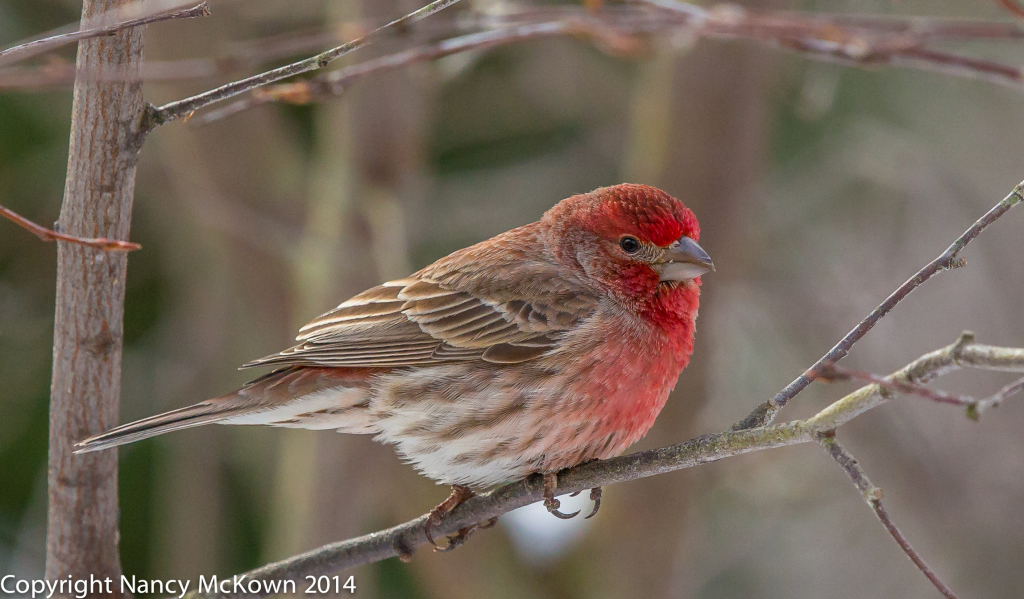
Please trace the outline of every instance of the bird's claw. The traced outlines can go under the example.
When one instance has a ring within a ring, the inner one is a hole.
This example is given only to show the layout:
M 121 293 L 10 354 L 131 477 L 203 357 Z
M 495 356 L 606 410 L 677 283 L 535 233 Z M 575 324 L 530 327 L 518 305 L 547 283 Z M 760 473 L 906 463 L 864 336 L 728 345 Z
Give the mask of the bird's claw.
M 561 519 L 572 519 L 580 513 L 580 510 L 567 514 L 559 511 L 560 503 L 557 499 L 552 498 L 550 499 L 545 499 L 544 504 L 548 511 L 553 515 Z
M 481 530 L 493 527 L 497 522 L 499 518 L 495 517 L 481 523 L 463 528 L 458 531 L 456 535 L 451 536 L 447 538 L 447 544 L 443 547 L 439 547 L 435 545 L 435 551 L 440 552 L 448 552 L 465 543 L 471 533 L 477 530 Z
M 601 505 L 602 491 L 602 487 L 596 487 L 591 489 L 590 498 L 593 503 L 593 507 L 591 512 L 584 519 L 589 519 L 597 514 L 599 510 Z
M 446 551 L 453 548 L 451 538 L 443 548 L 437 544 L 433 537 L 432 528 L 438 525 L 442 522 L 444 515 L 450 512 L 459 505 L 475 495 L 472 490 L 467 487 L 459 485 L 454 485 L 448 498 L 431 510 L 424 527 L 424 531 L 427 539 L 434 547 L 436 551 Z M 462 543 L 474 527 L 470 527 L 463 537 L 462 532 L 468 529 L 462 529 L 454 538 L 464 537 L 457 544 Z
M 555 492 L 557 488 L 557 473 L 547 473 L 543 475 L 543 489 L 544 505 L 551 514 L 561 519 L 571 519 L 581 513 L 581 510 L 569 514 L 559 511 L 560 505 L 559 500 L 555 498 Z M 602 487 L 595 487 L 591 489 L 590 498 L 594 505 L 590 513 L 584 519 L 588 519 L 596 515 L 599 510 L 601 505 L 602 491 Z M 571 494 L 570 498 L 579 495 L 580 491 Z
M 545 473 L 543 476 L 543 489 L 544 505 L 551 514 L 561 519 L 571 519 L 578 515 L 581 511 L 578 511 L 568 514 L 559 511 L 560 503 L 555 497 L 555 491 L 557 487 L 557 473 Z

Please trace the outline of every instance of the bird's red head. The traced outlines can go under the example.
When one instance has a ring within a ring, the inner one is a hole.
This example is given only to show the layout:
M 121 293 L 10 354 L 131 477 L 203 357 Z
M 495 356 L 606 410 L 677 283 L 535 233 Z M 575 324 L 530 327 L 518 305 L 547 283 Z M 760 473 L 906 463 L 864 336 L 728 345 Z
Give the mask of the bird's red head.
M 699 227 L 696 217 L 683 203 L 657 188 L 634 184 L 621 184 L 570 197 L 546 212 L 544 220 L 550 223 L 559 239 L 558 258 L 610 292 L 637 313 L 660 321 L 689 310 L 688 306 L 670 306 L 685 298 L 677 297 L 688 288 L 693 301 L 682 301 L 695 311 L 699 276 L 713 268 L 710 258 L 698 245 Z

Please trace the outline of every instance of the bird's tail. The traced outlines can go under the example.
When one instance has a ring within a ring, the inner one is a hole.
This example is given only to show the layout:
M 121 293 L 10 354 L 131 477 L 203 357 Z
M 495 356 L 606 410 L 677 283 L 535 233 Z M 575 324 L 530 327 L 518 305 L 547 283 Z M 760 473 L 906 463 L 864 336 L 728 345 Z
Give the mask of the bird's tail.
M 101 450 L 126 444 L 169 432 L 222 421 L 237 416 L 246 414 L 262 408 L 240 400 L 236 392 L 231 394 L 122 425 L 76 443 L 74 453 L 78 454 Z
M 378 432 L 369 413 L 366 397 L 366 373 L 354 370 L 293 366 L 274 371 L 247 384 L 237 391 L 193 405 L 125 424 L 75 444 L 75 454 L 101 450 L 137 441 L 169 432 L 213 423 L 232 424 L 256 424 L 313 429 L 333 429 L 348 433 L 363 434 Z

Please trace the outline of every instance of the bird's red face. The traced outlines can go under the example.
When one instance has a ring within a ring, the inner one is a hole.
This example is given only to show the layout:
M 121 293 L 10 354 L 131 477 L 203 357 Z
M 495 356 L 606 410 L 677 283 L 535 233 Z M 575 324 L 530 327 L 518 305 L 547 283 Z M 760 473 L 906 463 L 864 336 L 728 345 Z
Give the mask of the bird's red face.
M 643 185 L 624 184 L 600 189 L 564 200 L 545 216 L 567 224 L 559 229 L 564 243 L 560 249 L 562 259 L 576 264 L 589 278 L 598 282 L 610 292 L 640 309 L 667 291 L 686 286 L 692 281 L 695 292 L 701 274 L 714 269 L 711 259 L 698 244 L 699 226 L 693 213 L 679 201 L 658 189 Z

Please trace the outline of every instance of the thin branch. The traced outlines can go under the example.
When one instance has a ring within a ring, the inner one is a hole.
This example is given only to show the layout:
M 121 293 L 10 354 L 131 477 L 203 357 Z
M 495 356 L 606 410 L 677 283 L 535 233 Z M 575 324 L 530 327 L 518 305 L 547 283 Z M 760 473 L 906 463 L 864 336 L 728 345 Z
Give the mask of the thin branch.
M 816 441 L 821 435 L 830 433 L 859 415 L 889 401 L 880 386 L 871 384 L 854 391 L 808 419 L 773 425 L 706 435 L 675 445 L 581 465 L 559 473 L 557 488 L 566 494 L 671 472 L 751 452 Z M 424 528 L 427 514 L 406 523 L 381 531 L 328 545 L 245 573 L 244 586 L 254 592 L 218 595 L 222 597 L 262 597 L 270 594 L 266 586 L 249 582 L 264 580 L 303 580 L 305 576 L 325 574 L 394 557 L 410 558 L 417 548 L 427 543 Z M 953 344 L 925 355 L 891 375 L 892 380 L 920 383 L 964 367 L 1003 371 L 1024 372 L 1024 348 L 1006 348 L 977 344 L 969 333 L 965 333 Z M 431 528 L 434 535 L 453 534 L 462 528 L 483 522 L 542 499 L 543 486 L 541 476 L 532 476 L 471 499 L 454 510 L 438 525 Z M 214 596 L 195 592 L 190 597 Z
M 341 95 L 355 80 L 371 74 L 401 68 L 409 65 L 435 60 L 457 53 L 473 50 L 480 50 L 525 40 L 566 34 L 577 29 L 570 23 L 561 21 L 516 26 L 506 29 L 487 31 L 456 37 L 371 60 L 299 82 L 272 86 L 266 89 L 255 90 L 251 95 L 219 109 L 208 112 L 196 120 L 196 124 L 206 124 L 270 102 L 279 101 L 295 104 L 306 104 L 328 96 Z
M 141 245 L 137 243 L 103 238 L 85 238 L 65 234 L 43 227 L 0 205 L 0 215 L 34 234 L 44 241 L 62 241 L 108 251 L 120 251 L 127 252 L 141 249 Z
M 40 54 L 48 52 L 65 45 L 91 38 L 107 36 L 126 29 L 163 21 L 182 18 L 191 18 L 211 15 L 207 2 L 204 0 L 198 4 L 187 8 L 174 8 L 154 14 L 122 21 L 110 24 L 47 37 L 13 46 L 0 52 L 0 65 L 7 65 Z
M 742 429 L 771 423 L 780 410 L 795 396 L 808 386 L 815 379 L 815 373 L 820 372 L 827 366 L 833 365 L 848 355 L 850 349 L 888 313 L 914 290 L 936 274 L 946 270 L 962 266 L 967 263 L 957 256 L 972 240 L 1004 214 L 1024 199 L 1024 182 L 1020 182 L 1008 195 L 974 223 L 941 254 L 907 280 L 861 321 L 830 350 L 795 380 L 768 401 L 761 404 L 743 420 L 735 425 L 734 429 Z
M 340 25 L 328 25 L 326 29 L 289 32 L 232 43 L 225 52 L 212 57 L 159 61 L 147 61 L 141 68 L 140 79 L 145 81 L 190 80 L 204 80 L 219 76 L 227 76 L 246 69 L 254 69 L 266 63 L 285 59 L 298 54 L 305 54 L 330 45 L 335 45 L 344 41 L 340 36 L 341 31 L 355 28 L 366 29 L 362 24 L 344 23 Z M 57 56 L 51 56 L 45 64 L 32 67 L 13 66 L 0 69 L 0 90 L 60 89 L 71 86 L 76 75 L 73 63 L 59 60 Z M 428 23 L 421 23 L 416 27 L 419 32 L 447 34 L 453 29 L 459 31 L 468 30 L 475 20 L 459 18 L 452 23 L 445 23 L 435 27 Z M 104 72 L 90 71 L 89 76 L 98 81 L 115 81 L 122 76 L 116 70 Z
M 1014 23 L 920 18 L 907 18 L 745 10 L 733 5 L 719 5 L 706 8 L 673 0 L 633 0 L 635 6 L 609 6 L 596 11 L 572 7 L 535 7 L 498 15 L 477 15 L 476 19 L 460 19 L 456 26 L 484 28 L 484 33 L 521 26 L 560 28 L 560 34 L 573 34 L 575 29 L 587 30 L 584 35 L 616 53 L 642 46 L 642 36 L 686 33 L 696 38 L 743 39 L 796 52 L 803 58 L 861 68 L 884 66 L 922 70 L 953 76 L 976 79 L 1024 90 L 1024 72 L 1020 68 L 990 60 L 929 49 L 925 44 L 947 40 L 1024 40 L 1024 29 Z M 203 78 L 281 56 L 280 52 L 260 50 L 240 57 L 173 62 L 156 69 L 148 66 L 142 76 L 147 79 L 176 78 Z M 181 102 L 204 98 L 194 106 L 175 102 L 155 111 L 177 106 L 184 116 L 207 104 L 299 73 L 318 69 L 314 58 L 270 71 Z M 73 72 L 46 65 L 32 69 L 0 71 L 0 87 L 9 89 L 63 86 L 73 80 Z M 277 99 L 286 100 L 297 96 L 286 94 L 279 97 L 248 98 L 217 114 L 218 118 Z M 283 44 L 273 40 L 265 40 L 276 49 L 311 47 L 328 36 L 318 35 Z M 432 53 L 429 47 L 396 54 L 408 58 L 408 64 L 425 60 L 416 56 Z M 538 36 L 512 36 L 501 39 L 485 47 L 511 44 Z M 327 89 L 319 83 L 292 83 L 320 91 Z M 108 80 L 112 74 L 92 73 L 98 80 Z M 343 93 L 335 86 L 335 94 L 317 93 L 312 99 Z M 472 44 L 451 52 L 472 50 Z M 171 113 L 157 113 L 157 117 L 169 117 Z
M 974 420 L 979 420 L 982 412 L 988 409 L 998 407 L 1002 402 L 1024 390 L 1024 378 L 1020 378 L 1004 387 L 994 394 L 967 406 L 967 416 Z
M 1012 14 L 1019 18 L 1024 18 L 1024 7 L 1015 0 L 997 0 L 997 2 Z
M 148 129 L 185 117 L 206 106 L 283 79 L 299 74 L 322 69 L 335 60 L 372 42 L 385 33 L 402 29 L 454 4 L 460 0 L 435 0 L 429 4 L 370 32 L 362 37 L 306 59 L 234 82 L 197 95 L 157 107 L 150 106 L 147 111 L 146 125 Z
M 861 492 L 878 519 L 904 552 L 946 599 L 957 599 L 956 595 L 935 573 L 912 546 L 909 541 L 892 520 L 881 501 L 883 494 L 882 489 L 873 485 L 855 458 L 835 439 L 834 435 L 821 435 L 818 439 L 819 443 L 826 451 L 847 473 L 854 484 Z
M 932 19 L 927 22 L 870 17 L 749 10 L 733 5 L 719 5 L 706 9 L 693 4 L 676 0 L 633 0 L 662 10 L 667 14 L 676 15 L 692 34 L 699 37 L 752 40 L 793 50 L 810 59 L 861 67 L 880 66 L 907 67 L 936 72 L 948 75 L 978 79 L 1019 89 L 1024 83 L 1024 73 L 1018 68 L 987 60 L 926 49 L 922 45 L 942 39 L 1018 39 L 1024 37 L 1024 30 L 1015 25 Z
M 878 384 L 886 389 L 918 396 L 940 403 L 968 407 L 977 405 L 978 401 L 970 397 L 952 394 L 939 390 L 932 389 L 923 385 L 906 381 L 895 381 L 882 376 L 866 372 L 848 369 L 834 365 L 823 367 L 823 371 L 816 372 L 816 378 L 833 380 L 854 379 Z
M 307 80 L 253 91 L 251 95 L 203 117 L 196 124 L 212 122 L 274 101 L 304 104 L 344 94 L 352 80 L 372 73 L 398 68 L 462 52 L 492 48 L 543 37 L 564 36 L 585 37 L 618 54 L 625 53 L 642 45 L 638 40 L 645 35 L 669 34 L 684 31 L 698 37 L 751 40 L 785 48 L 810 59 L 863 68 L 882 66 L 912 68 L 1024 89 L 1024 70 L 988 60 L 922 48 L 923 43 L 940 40 L 1016 40 L 1024 38 L 1024 29 L 1014 24 L 933 19 L 905 19 L 797 13 L 751 13 L 735 7 L 706 9 L 670 0 L 644 2 L 662 10 L 653 12 L 642 6 L 606 8 L 599 12 L 564 8 L 530 9 L 490 18 L 485 25 L 490 29 L 420 46 Z

